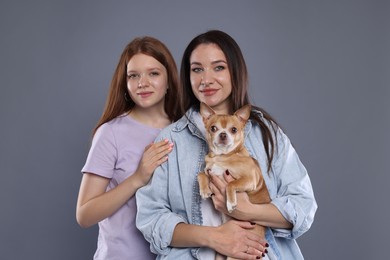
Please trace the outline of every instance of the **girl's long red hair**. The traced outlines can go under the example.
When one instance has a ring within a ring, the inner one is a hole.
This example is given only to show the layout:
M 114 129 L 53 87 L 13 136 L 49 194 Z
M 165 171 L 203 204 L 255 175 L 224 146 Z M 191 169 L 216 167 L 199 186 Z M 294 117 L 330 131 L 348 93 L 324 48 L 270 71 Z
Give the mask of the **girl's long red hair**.
M 126 46 L 121 55 L 113 76 L 110 86 L 108 95 L 103 113 L 93 131 L 93 135 L 101 125 L 131 110 L 135 105 L 128 94 L 126 99 L 125 95 L 127 92 L 127 78 L 126 67 L 131 58 L 135 55 L 141 53 L 152 57 L 159 61 L 166 68 L 169 88 L 165 97 L 164 108 L 167 115 L 172 122 L 177 120 L 184 114 L 184 110 L 182 102 L 182 98 L 183 92 L 179 85 L 177 67 L 174 59 L 168 48 L 160 41 L 152 37 L 146 36 L 144 37 L 138 37 L 133 40 Z

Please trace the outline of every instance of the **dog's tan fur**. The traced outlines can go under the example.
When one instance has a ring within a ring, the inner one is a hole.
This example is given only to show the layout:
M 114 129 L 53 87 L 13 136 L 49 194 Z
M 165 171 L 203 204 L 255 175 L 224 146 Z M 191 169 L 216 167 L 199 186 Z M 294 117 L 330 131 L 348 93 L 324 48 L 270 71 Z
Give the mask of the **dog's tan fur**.
M 271 200 L 258 162 L 250 156 L 244 145 L 244 128 L 246 123 L 250 116 L 251 106 L 247 105 L 239 109 L 232 115 L 217 115 L 207 104 L 201 103 L 200 110 L 206 130 L 206 137 L 209 148 L 209 153 L 205 156 L 206 166 L 204 172 L 199 173 L 198 178 L 200 194 L 203 199 L 209 198 L 212 193 L 209 187 L 209 175 L 213 174 L 223 178 L 223 173 L 228 171 L 235 180 L 228 183 L 226 189 L 227 210 L 231 212 L 236 208 L 237 204 L 236 192 L 247 192 L 251 202 L 255 204 L 269 203 Z M 256 224 L 254 231 L 263 238 L 265 237 L 265 227 Z

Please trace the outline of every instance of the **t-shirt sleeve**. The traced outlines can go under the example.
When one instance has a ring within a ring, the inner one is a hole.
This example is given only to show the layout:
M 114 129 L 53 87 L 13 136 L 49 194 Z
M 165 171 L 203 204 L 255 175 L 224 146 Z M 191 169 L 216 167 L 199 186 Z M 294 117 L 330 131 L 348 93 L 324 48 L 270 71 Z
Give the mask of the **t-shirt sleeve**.
M 112 129 L 109 124 L 102 124 L 97 131 L 94 136 L 90 150 L 88 154 L 86 162 L 81 172 L 86 174 L 86 172 L 95 174 L 104 177 L 109 178 L 113 177 L 115 167 L 117 159 L 117 147 L 115 137 L 113 133 Z

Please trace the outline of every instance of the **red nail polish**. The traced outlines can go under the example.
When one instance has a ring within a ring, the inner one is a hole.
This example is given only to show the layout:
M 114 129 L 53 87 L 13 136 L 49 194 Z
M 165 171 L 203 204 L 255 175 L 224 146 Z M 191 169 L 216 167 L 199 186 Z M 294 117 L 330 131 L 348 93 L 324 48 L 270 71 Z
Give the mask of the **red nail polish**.
M 230 175 L 229 171 L 227 170 L 225 171 L 226 175 Z

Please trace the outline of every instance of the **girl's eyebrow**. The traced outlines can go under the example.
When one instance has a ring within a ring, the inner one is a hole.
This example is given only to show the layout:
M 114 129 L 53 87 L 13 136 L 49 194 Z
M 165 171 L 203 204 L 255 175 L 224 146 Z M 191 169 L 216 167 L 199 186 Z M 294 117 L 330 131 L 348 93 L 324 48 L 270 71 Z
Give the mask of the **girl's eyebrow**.
M 151 71 L 155 71 L 156 70 L 161 71 L 162 69 L 158 67 L 151 67 L 150 69 L 149 67 L 146 71 L 150 72 Z M 128 72 L 133 73 L 137 73 L 140 71 L 136 70 L 128 70 L 127 73 L 130 73 Z

